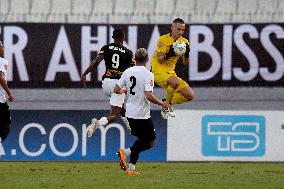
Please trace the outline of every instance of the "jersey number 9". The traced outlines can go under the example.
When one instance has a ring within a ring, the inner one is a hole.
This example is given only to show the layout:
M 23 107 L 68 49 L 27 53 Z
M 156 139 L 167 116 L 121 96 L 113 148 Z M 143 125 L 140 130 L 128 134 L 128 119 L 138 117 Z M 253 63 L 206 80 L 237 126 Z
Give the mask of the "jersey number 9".
M 117 54 L 113 54 L 112 59 L 112 67 L 116 69 L 119 67 L 119 62 L 120 56 Z

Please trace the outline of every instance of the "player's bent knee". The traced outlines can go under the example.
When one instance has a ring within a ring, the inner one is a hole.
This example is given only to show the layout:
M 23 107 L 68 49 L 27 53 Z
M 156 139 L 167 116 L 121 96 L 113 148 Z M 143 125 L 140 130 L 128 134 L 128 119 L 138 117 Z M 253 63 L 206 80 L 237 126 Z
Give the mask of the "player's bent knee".
M 193 94 L 189 94 L 191 95 L 186 96 L 187 101 L 190 101 L 194 99 L 194 95 Z
M 10 125 L 3 125 L 5 126 L 0 126 L 0 137 L 2 141 L 3 142 L 7 137 L 10 131 Z
M 115 122 L 118 117 L 116 114 L 111 114 L 111 115 L 107 117 L 108 123 L 112 123 Z
M 191 89 L 189 92 L 184 95 L 187 101 L 190 101 L 194 99 L 195 97 L 194 93 Z

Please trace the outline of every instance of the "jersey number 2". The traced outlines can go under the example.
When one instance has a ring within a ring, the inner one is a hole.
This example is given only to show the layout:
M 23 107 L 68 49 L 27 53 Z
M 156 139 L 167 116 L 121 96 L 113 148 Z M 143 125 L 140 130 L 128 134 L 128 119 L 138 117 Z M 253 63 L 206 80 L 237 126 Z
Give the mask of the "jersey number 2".
M 130 80 L 132 83 L 132 85 L 130 87 L 130 93 L 131 95 L 135 95 L 135 91 L 134 93 L 133 89 L 136 85 L 136 79 L 133 75 L 132 77 L 131 75 Z
M 119 67 L 119 61 L 120 57 L 119 54 L 113 54 L 112 59 L 112 67 L 116 69 Z

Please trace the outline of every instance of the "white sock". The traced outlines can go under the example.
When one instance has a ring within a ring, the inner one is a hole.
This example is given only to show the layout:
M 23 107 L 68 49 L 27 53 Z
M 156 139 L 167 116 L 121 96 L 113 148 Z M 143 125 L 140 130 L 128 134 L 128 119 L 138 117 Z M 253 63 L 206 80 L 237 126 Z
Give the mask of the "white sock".
M 126 156 L 128 156 L 132 153 L 131 152 L 130 148 L 126 148 L 128 149 L 124 149 L 124 152 Z
M 1 136 L 0 138 L 0 144 L 2 141 Z
M 105 117 L 103 117 L 99 120 L 98 121 L 99 125 L 102 126 L 106 125 L 108 122 L 107 118 Z
M 135 171 L 135 165 L 131 163 L 129 163 L 129 165 L 128 169 L 131 171 Z

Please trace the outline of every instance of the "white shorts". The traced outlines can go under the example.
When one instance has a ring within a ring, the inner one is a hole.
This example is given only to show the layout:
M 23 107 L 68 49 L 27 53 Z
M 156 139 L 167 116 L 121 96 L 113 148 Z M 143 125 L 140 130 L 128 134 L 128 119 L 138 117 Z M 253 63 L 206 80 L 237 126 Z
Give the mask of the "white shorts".
M 117 83 L 118 79 L 113 79 L 105 78 L 102 82 L 102 87 L 104 92 L 109 98 L 109 102 L 111 106 L 113 106 L 122 107 L 124 102 L 125 96 L 125 94 L 117 94 L 113 92 L 113 90 Z

